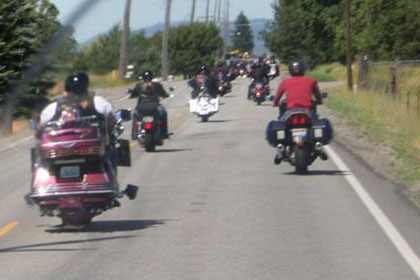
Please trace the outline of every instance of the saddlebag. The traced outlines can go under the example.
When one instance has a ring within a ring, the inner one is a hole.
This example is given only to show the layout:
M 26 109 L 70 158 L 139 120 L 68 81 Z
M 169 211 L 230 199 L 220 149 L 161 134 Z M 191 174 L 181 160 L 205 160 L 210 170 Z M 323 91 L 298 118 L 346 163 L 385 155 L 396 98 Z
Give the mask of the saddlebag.
M 312 124 L 312 128 L 313 138 L 316 142 L 320 142 L 324 145 L 328 144 L 332 141 L 333 137 L 333 129 L 331 124 L 329 120 L 327 119 L 320 119 L 318 120 L 314 120 Z
M 286 139 L 286 125 L 285 121 L 276 120 L 274 121 L 270 121 L 267 126 L 266 133 L 266 139 L 271 146 L 275 147 L 279 144 L 284 144 Z

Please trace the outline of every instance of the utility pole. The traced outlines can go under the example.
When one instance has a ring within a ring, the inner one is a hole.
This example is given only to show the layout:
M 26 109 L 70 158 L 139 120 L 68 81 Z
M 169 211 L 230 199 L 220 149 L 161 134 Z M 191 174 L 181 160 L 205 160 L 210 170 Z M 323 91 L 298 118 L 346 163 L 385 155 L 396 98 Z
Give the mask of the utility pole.
M 209 16 L 210 4 L 210 0 L 207 0 L 206 11 L 206 16 L 205 23 L 208 24 L 209 24 Z
M 222 0 L 219 0 L 218 5 L 218 10 L 217 23 L 220 24 L 221 22 L 221 12 L 222 4 Z
M 223 55 L 223 60 L 226 56 L 228 47 L 229 27 L 229 14 L 230 0 L 225 0 L 225 6 L 224 25 L 224 36 Z
M 345 11 L 346 33 L 346 52 L 347 74 L 347 79 L 348 89 L 352 91 L 353 91 L 353 83 L 352 64 L 353 60 L 352 55 L 352 50 L 351 25 L 351 0 L 345 0 Z
M 162 42 L 162 78 L 165 82 L 168 78 L 169 70 L 169 54 L 168 56 L 169 50 L 168 51 L 169 45 L 169 34 L 170 22 L 171 2 L 173 0 L 167 0 L 166 14 L 165 17 L 165 23 Z
M 193 24 L 194 22 L 195 12 L 196 0 L 192 0 L 192 8 L 191 15 L 190 24 Z
M 132 0 L 127 0 L 126 3 L 125 11 L 124 15 L 122 31 L 121 42 L 120 54 L 119 69 L 119 78 L 120 80 L 124 79 L 126 73 L 128 61 L 128 43 L 130 31 L 129 28 L 131 5 Z
M 221 1 L 219 0 L 215 0 L 214 7 L 214 13 L 213 20 L 216 25 L 217 19 L 217 13 L 218 1 Z

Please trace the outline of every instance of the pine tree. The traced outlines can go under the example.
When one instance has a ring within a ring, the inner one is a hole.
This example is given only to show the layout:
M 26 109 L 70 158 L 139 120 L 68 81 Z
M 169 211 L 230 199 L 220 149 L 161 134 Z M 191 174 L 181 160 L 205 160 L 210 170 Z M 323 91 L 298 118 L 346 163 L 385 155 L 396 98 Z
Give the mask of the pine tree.
M 252 53 L 252 51 L 254 47 L 253 36 L 252 31 L 250 27 L 249 22 L 246 16 L 245 16 L 243 12 L 241 12 L 237 18 L 235 22 L 235 29 L 233 33 L 232 39 L 233 43 L 233 48 L 240 50 L 242 52 L 247 52 Z

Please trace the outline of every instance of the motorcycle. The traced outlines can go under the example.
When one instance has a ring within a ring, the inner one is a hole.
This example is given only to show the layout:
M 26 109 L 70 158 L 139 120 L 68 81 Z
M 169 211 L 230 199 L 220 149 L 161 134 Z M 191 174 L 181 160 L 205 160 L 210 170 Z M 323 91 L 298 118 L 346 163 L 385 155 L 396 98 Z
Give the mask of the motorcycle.
M 277 148 L 275 160 L 275 164 L 279 164 L 283 161 L 287 161 L 294 167 L 297 174 L 306 174 L 310 165 L 319 157 L 323 160 L 327 160 L 328 157 L 324 150 L 324 146 L 330 143 L 333 137 L 333 132 L 332 127 L 328 119 L 312 119 L 313 113 L 306 109 L 292 109 L 286 112 L 284 116 L 278 121 L 273 121 L 269 123 L 267 130 L 267 139 L 269 143 Z
M 225 77 L 223 77 L 223 74 L 219 73 L 218 78 L 218 95 L 223 96 L 228 93 L 231 92 L 231 87 L 232 89 L 230 82 L 231 78 L 231 74 L 229 74 Z
M 155 147 L 163 145 L 163 142 L 165 137 L 162 132 L 163 131 L 162 122 L 153 114 L 147 114 L 143 116 L 140 120 L 135 120 L 134 124 L 137 128 L 137 139 L 141 147 L 143 147 L 147 152 L 151 152 L 155 151 Z
M 120 191 L 117 176 L 117 166 L 131 166 L 129 140 L 118 139 L 124 129 L 122 122 L 130 120 L 131 114 L 129 110 L 118 110 L 116 115 L 117 121 L 111 135 L 106 131 L 104 122 L 96 116 L 79 117 L 76 112 L 64 112 L 58 121 L 50 121 L 39 134 L 39 143 L 36 147 L 31 149 L 32 169 L 32 177 L 31 190 L 28 196 L 31 201 L 38 205 L 42 216 L 61 217 L 63 227 L 80 228 L 89 224 L 94 217 L 110 209 L 120 206 L 119 198 L 126 196 L 131 200 L 136 198 L 138 187 L 134 185 L 128 185 L 124 191 Z
M 250 86 L 249 87 L 249 91 L 250 91 L 248 95 L 249 97 L 250 98 L 259 105 L 265 101 L 270 95 L 269 86 L 261 82 L 252 80 L 252 82 Z
M 199 94 L 196 98 L 189 101 L 190 112 L 197 115 L 201 120 L 203 122 L 207 122 L 209 118 L 209 117 L 213 115 L 219 111 L 219 97 L 214 98 L 206 91 L 208 90 L 203 87 L 202 87 Z

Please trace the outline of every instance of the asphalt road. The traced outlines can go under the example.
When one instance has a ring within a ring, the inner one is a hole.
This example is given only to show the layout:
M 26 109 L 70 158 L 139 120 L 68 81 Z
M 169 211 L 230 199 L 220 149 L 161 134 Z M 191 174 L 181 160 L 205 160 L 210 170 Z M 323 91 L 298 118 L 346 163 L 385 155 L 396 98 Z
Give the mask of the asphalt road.
M 419 279 L 420 271 L 420 215 L 399 193 L 398 187 L 376 175 L 347 151 L 334 143 L 328 151 L 333 160 L 314 162 L 307 176 L 295 175 L 290 165 L 282 163 L 279 167 L 273 164 L 274 149 L 267 144 L 264 138 L 265 123 L 276 117 L 277 110 L 267 103 L 259 106 L 245 99 L 248 80 L 235 81 L 234 91 L 222 99 L 221 111 L 210 119 L 209 123 L 200 123 L 198 118 L 189 114 L 187 104 L 189 91 L 185 83 L 176 83 L 175 97 L 164 101 L 170 116 L 170 129 L 175 135 L 154 153 L 145 153 L 136 143 L 132 144 L 133 167 L 120 169 L 120 181 L 122 185 L 133 183 L 140 186 L 139 198 L 134 201 L 122 200 L 122 207 L 99 215 L 87 229 L 77 232 L 63 232 L 54 227 L 60 219 L 39 217 L 37 209 L 26 206 L 22 197 L 29 191 L 30 178 L 29 151 L 33 139 L 18 141 L 0 149 L 0 279 L 16 280 L 21 279 L 160 279 L 181 280 L 206 279 L 251 280 L 358 279 Z M 98 91 L 120 108 L 134 107 L 134 101 L 126 99 L 122 90 Z

